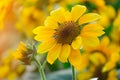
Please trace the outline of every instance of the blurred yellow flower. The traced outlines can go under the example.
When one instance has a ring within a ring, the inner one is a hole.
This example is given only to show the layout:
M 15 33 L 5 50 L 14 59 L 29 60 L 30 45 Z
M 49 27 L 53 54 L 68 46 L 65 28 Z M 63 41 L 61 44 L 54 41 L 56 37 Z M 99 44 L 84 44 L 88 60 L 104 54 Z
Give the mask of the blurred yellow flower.
M 97 8 L 100 9 L 104 8 L 105 4 L 105 0 L 88 0 L 91 2 L 95 4 L 96 4 Z
M 115 18 L 116 14 L 114 7 L 110 5 L 106 5 L 103 10 L 102 12 L 106 13 L 106 15 L 107 15 L 109 19 L 111 19 Z
M 4 21 L 5 15 L 4 17 L 5 13 L 5 10 L 1 1 L 0 6 L 0 14 L 1 12 L 0 17 L 0 31 L 3 27 Z
M 113 23 L 114 26 L 117 27 L 119 26 L 119 31 L 120 29 L 120 22 L 119 24 L 120 18 L 120 10 L 118 10 L 118 13 L 116 18 Z
M 119 10 L 116 18 L 113 23 L 113 28 L 111 34 L 111 38 L 113 42 L 114 43 L 120 47 L 120 21 L 119 23 L 120 19 L 120 10 Z
M 120 55 L 119 54 L 120 50 L 119 46 L 118 46 L 115 44 L 111 43 L 110 47 L 109 45 L 110 55 L 111 55 L 108 59 L 108 60 L 104 66 L 102 70 L 104 72 L 105 72 L 112 69 L 116 67 L 116 65 L 120 60 Z
M 106 80 L 118 80 L 117 75 L 118 75 L 118 71 L 116 70 L 111 70 L 108 75 L 108 79 Z
M 81 59 L 82 62 L 80 63 L 83 64 L 83 63 L 85 64 L 80 66 L 81 70 L 82 70 L 87 67 L 90 63 L 91 62 L 95 65 L 97 66 L 101 64 L 104 64 L 106 61 L 105 55 L 106 57 L 109 52 L 108 51 L 108 46 L 109 42 L 108 38 L 105 38 L 103 39 L 102 40 L 98 46 L 92 47 L 86 47 L 85 45 L 84 50 L 84 54 L 82 54 Z
M 85 65 L 87 66 L 84 65 L 84 68 L 88 66 L 90 63 L 91 62 L 96 66 L 98 66 L 103 65 L 102 70 L 104 72 L 108 71 L 112 69 L 116 66 L 116 64 L 119 60 L 119 52 L 118 54 L 119 50 L 116 46 L 115 46 L 109 43 L 111 42 L 109 41 L 108 37 L 103 37 L 99 45 L 95 47 L 85 47 L 85 52 L 86 54 L 84 55 L 89 54 L 89 57 L 86 57 L 90 59 L 87 59 L 83 60 L 83 62 L 87 62 L 89 63 Z M 89 60 L 89 62 L 87 61 L 85 60 Z
M 14 58 L 19 60 L 25 64 L 28 65 L 30 64 L 33 57 L 33 52 L 34 54 L 33 47 L 34 46 L 31 46 L 27 45 L 22 42 L 20 42 L 20 43 L 16 51 L 15 50 Z
M 15 53 L 14 52 L 10 50 L 7 55 L 3 56 L 2 57 L 1 61 L 0 64 L 1 62 L 0 67 L 0 80 L 2 79 L 5 80 L 3 79 L 11 80 L 15 80 L 18 76 L 22 76 L 21 75 L 24 71 L 25 70 L 25 66 L 23 65 L 16 64 L 17 62 L 13 57 Z
M 55 63 L 54 62 L 57 58 L 62 62 L 67 62 L 67 60 L 69 60 L 71 64 L 75 66 L 78 70 L 80 65 L 81 66 L 79 62 L 81 57 L 79 49 L 83 46 L 95 46 L 99 44 L 99 39 L 96 37 L 98 37 L 105 33 L 102 30 L 104 29 L 98 24 L 94 22 L 100 18 L 100 17 L 98 14 L 94 13 L 90 13 L 84 14 L 86 10 L 86 7 L 81 5 L 77 5 L 72 8 L 71 12 L 67 11 L 63 8 L 62 7 L 57 9 L 58 10 L 53 10 L 50 14 L 50 15 L 45 21 L 45 26 L 40 26 L 33 30 L 33 33 L 38 35 L 35 36 L 35 40 L 43 42 L 38 46 L 38 53 L 42 54 L 43 53 L 48 52 L 47 59 L 47 61 L 51 64 Z M 89 24 L 85 25 L 87 24 L 85 23 L 91 23 Z
M 24 55 L 27 50 L 26 45 L 22 42 L 20 42 L 20 43 L 17 50 L 16 49 L 16 53 L 15 56 L 14 54 L 15 58 L 20 59 L 23 57 L 23 53 Z
M 3 77 L 7 76 L 8 72 L 9 74 L 10 69 L 8 65 L 6 65 L 2 66 L 4 65 L 0 66 L 0 78 L 5 78 Z
M 4 21 L 5 21 L 6 16 L 7 16 L 13 2 L 13 0 L 1 0 L 0 3 L 0 31 L 2 29 L 5 23 Z
M 14 72 L 13 72 L 9 74 L 8 79 L 9 80 L 15 80 L 17 78 L 17 74 Z
M 110 5 L 106 5 L 106 6 L 103 7 L 105 8 L 98 10 L 98 11 L 102 17 L 98 22 L 100 24 L 105 27 L 108 27 L 113 19 L 115 18 L 116 14 L 114 7 Z
M 100 66 L 97 67 L 93 65 L 90 65 L 88 69 L 84 71 L 79 72 L 77 75 L 77 80 L 90 80 L 92 78 L 97 77 L 98 79 L 99 80 L 118 80 L 117 76 L 118 74 L 117 70 L 114 69 L 110 71 L 106 72 L 102 72 L 101 68 L 102 70 L 102 67 Z
M 119 24 L 120 18 L 120 10 L 118 10 L 118 13 L 116 18 L 113 23 L 114 26 L 119 28 L 117 29 L 120 30 L 120 22 Z
M 18 22 L 16 23 L 16 27 L 20 32 L 24 34 L 28 37 L 33 37 L 33 35 L 32 30 L 37 26 L 42 24 L 44 20 L 46 13 L 45 15 L 44 10 L 40 9 L 36 6 L 38 6 L 37 3 L 38 5 L 37 0 L 31 0 L 33 1 L 29 0 L 27 0 L 29 1 L 23 4 L 25 5 L 29 4 L 28 5 L 31 3 L 33 5 L 29 6 L 21 6 L 23 7 L 22 10 L 21 10 L 19 15 L 17 16 L 20 16 Z
M 92 75 L 90 71 L 85 72 L 87 71 L 82 71 L 84 72 L 79 72 L 77 75 L 77 80 L 90 80 L 91 77 L 92 79 Z

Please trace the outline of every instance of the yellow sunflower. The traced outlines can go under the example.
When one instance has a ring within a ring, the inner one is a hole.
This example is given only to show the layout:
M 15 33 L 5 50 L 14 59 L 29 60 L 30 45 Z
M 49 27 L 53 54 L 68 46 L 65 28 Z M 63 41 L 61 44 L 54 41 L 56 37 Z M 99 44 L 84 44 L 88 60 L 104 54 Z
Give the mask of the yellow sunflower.
M 97 67 L 93 65 L 90 65 L 88 69 L 80 72 L 77 74 L 77 80 L 92 80 L 90 79 L 95 77 L 99 79 L 97 80 L 118 80 L 117 75 L 118 75 L 118 71 L 115 69 L 109 70 L 111 71 L 105 72 L 103 74 L 102 69 L 102 67 L 100 66 Z
M 21 59 L 23 56 L 23 55 L 27 50 L 27 49 L 26 45 L 22 42 L 20 42 L 20 43 L 17 50 L 16 49 L 16 54 L 13 56 L 17 59 Z M 19 54 L 19 55 L 18 56 L 18 54 Z
M 98 14 L 94 13 L 90 13 L 84 14 L 86 10 L 86 7 L 81 5 L 77 5 L 72 8 L 71 12 L 68 11 L 63 8 L 62 7 L 52 11 L 45 21 L 45 26 L 40 26 L 33 30 L 33 33 L 38 35 L 35 36 L 35 40 L 43 42 L 38 46 L 38 53 L 43 53 L 48 52 L 47 59 L 47 61 L 51 64 L 55 63 L 54 62 L 57 58 L 62 62 L 66 62 L 68 61 L 79 70 L 79 68 L 81 65 L 79 63 L 81 57 L 79 49 L 83 46 L 95 46 L 99 44 L 99 40 L 97 37 L 101 36 L 104 32 L 102 30 L 104 29 L 98 24 L 94 22 L 100 18 L 100 17 Z
M 81 67 L 81 71 L 82 70 L 87 67 L 88 67 L 88 64 L 90 66 L 92 62 L 92 65 L 100 67 L 98 66 L 102 66 L 102 72 L 106 72 L 111 70 L 112 69 L 116 67 L 117 62 L 119 62 L 120 58 L 119 59 L 119 55 L 118 51 L 119 53 L 119 48 L 116 48 L 118 47 L 113 44 L 110 44 L 110 42 L 109 38 L 105 36 L 105 37 L 102 38 L 100 44 L 98 46 L 94 47 L 84 47 L 84 52 L 85 52 L 81 57 L 82 61 L 81 59 L 82 62 L 80 63 L 84 65 L 81 65 L 80 69 Z

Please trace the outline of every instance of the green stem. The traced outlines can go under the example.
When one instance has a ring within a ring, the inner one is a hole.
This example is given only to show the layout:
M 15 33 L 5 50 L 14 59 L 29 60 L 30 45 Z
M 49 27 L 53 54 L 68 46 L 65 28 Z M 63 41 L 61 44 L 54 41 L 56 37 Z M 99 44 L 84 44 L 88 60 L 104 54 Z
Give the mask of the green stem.
M 34 60 L 36 63 L 38 67 L 39 72 L 41 77 L 41 80 L 46 80 L 45 74 L 43 68 L 41 64 L 36 58 L 34 55 Z
M 47 63 L 47 61 L 45 60 L 42 65 L 43 69 L 44 69 Z
M 76 74 L 74 66 L 72 66 L 72 80 L 76 80 Z

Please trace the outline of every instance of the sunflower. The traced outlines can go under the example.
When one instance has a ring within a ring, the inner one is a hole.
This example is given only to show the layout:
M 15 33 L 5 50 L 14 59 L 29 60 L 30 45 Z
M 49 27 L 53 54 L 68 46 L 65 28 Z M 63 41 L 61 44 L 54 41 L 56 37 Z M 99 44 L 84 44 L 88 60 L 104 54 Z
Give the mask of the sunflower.
M 98 46 L 94 47 L 84 47 L 84 53 L 81 57 L 82 61 L 81 59 L 82 62 L 80 63 L 83 64 L 83 63 L 85 64 L 81 66 L 81 69 L 82 71 L 84 67 L 85 68 L 91 65 L 93 65 L 97 67 L 100 67 L 101 65 L 101 70 L 102 72 L 106 72 L 111 70 L 115 68 L 117 63 L 118 63 L 120 59 L 119 58 L 119 48 L 115 45 L 110 43 L 110 41 L 108 37 L 106 36 L 104 36 L 101 40 L 100 44 Z
M 33 54 L 33 49 L 31 48 L 27 45 L 22 42 L 20 42 L 20 43 L 17 50 L 15 51 L 14 58 L 19 60 L 25 64 L 27 65 L 31 63 L 32 58 Z
M 109 70 L 111 71 L 105 72 L 103 73 L 101 69 L 101 66 L 97 67 L 96 67 L 93 65 L 89 66 L 89 68 L 87 70 L 79 72 L 77 75 L 77 80 L 92 80 L 90 79 L 95 77 L 99 79 L 97 80 L 118 80 L 117 75 L 118 75 L 118 71 L 115 69 Z
M 38 34 L 35 36 L 35 40 L 42 42 L 38 47 L 38 53 L 42 54 L 43 53 L 48 52 L 47 59 L 47 61 L 51 64 L 53 64 L 56 59 L 58 58 L 61 62 L 65 62 L 69 61 L 75 68 L 79 70 L 79 68 L 81 65 L 79 63 L 81 57 L 80 52 L 80 48 L 83 46 L 95 46 L 99 44 L 99 40 L 98 37 L 102 35 L 105 32 L 101 31 L 104 29 L 98 24 L 94 22 L 100 18 L 100 17 L 98 14 L 94 13 L 90 13 L 84 14 L 86 10 L 86 7 L 81 5 L 77 5 L 72 8 L 71 12 L 68 11 L 63 8 L 62 7 L 52 11 L 45 21 L 45 26 L 40 26 L 34 29 L 33 32 L 34 34 Z
M 19 59 L 23 57 L 22 53 L 23 55 L 27 50 L 27 49 L 26 45 L 22 42 L 20 42 L 20 43 L 17 50 L 16 51 L 17 54 L 14 55 L 15 58 Z M 18 56 L 18 54 L 19 54 L 19 55 Z

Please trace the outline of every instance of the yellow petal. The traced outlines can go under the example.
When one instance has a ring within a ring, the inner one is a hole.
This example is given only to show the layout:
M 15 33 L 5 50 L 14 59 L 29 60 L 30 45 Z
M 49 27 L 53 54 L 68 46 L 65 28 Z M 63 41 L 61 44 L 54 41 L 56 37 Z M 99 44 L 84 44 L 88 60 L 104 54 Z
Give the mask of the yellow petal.
M 27 51 L 27 48 L 25 44 L 21 41 L 18 47 L 19 50 L 23 51 Z
M 102 9 L 106 6 L 105 3 L 105 1 L 103 0 L 90 0 L 92 4 L 93 2 L 97 7 L 97 8 L 101 10 Z
M 86 7 L 81 5 L 77 5 L 73 7 L 71 13 L 72 20 L 75 22 L 79 19 L 81 15 L 83 15 L 84 12 L 85 14 L 86 8 Z
M 116 14 L 115 10 L 113 6 L 107 5 L 109 6 L 105 6 L 104 11 L 108 17 L 110 19 L 111 19 L 115 18 Z
M 47 40 L 53 36 L 53 34 L 47 34 L 45 35 L 37 35 L 33 38 L 38 41 L 43 41 Z
M 38 35 L 35 36 L 35 40 L 40 41 L 46 40 L 53 36 L 53 35 L 55 32 L 55 30 L 53 29 L 51 29 L 47 27 L 38 27 L 34 29 L 33 32 L 34 33 Z
M 115 69 L 114 69 L 110 71 L 108 75 L 108 77 L 109 79 L 107 80 L 118 80 L 116 76 L 118 75 L 118 71 Z
M 82 36 L 82 41 L 85 47 L 86 46 L 98 46 L 99 44 L 99 39 L 97 37 L 89 36 L 85 35 L 87 36 Z
M 55 63 L 54 62 L 58 57 L 61 51 L 62 47 L 62 45 L 60 44 L 56 44 L 48 53 L 47 57 L 47 61 L 51 64 Z
M 110 42 L 109 38 L 106 36 L 104 36 L 101 41 L 101 44 L 105 46 L 108 46 Z
M 81 54 L 81 58 L 79 62 L 79 64 L 82 66 L 79 66 L 79 70 L 83 70 L 84 69 L 88 66 L 89 62 L 89 54 L 83 54 L 82 56 Z
M 62 62 L 67 62 L 68 57 L 71 51 L 71 48 L 69 44 L 65 44 L 62 46 L 62 50 L 59 56 L 59 60 Z
M 45 34 L 46 32 L 50 32 L 55 30 L 53 29 L 52 29 L 49 27 L 44 26 L 40 26 L 36 28 L 33 30 L 34 35 L 35 34 L 43 34 L 41 33 Z
M 59 8 L 55 10 L 53 10 L 50 14 L 53 18 L 57 20 L 57 22 L 61 23 L 65 22 L 65 16 L 64 12 L 65 14 L 65 9 L 61 7 L 62 8 Z
M 44 26 L 48 26 L 53 29 L 57 29 L 58 28 L 58 24 L 56 20 L 56 19 L 51 16 L 48 16 L 50 17 L 46 17 L 48 18 L 46 19 L 44 24 L 46 25 Z
M 89 24 L 83 27 L 83 29 L 81 31 L 81 35 L 84 35 L 82 34 L 87 35 L 92 35 L 96 37 L 96 36 L 100 36 L 105 33 L 104 32 L 104 31 L 101 30 L 105 29 L 100 25 L 95 23 L 93 24 Z
M 71 17 L 71 13 L 68 11 L 65 12 L 65 17 L 66 21 L 71 21 L 72 20 Z
M 34 28 L 32 32 L 35 34 L 37 34 L 46 27 L 42 26 L 38 26 L 40 27 L 36 27 L 35 30 Z
M 79 70 L 80 65 L 81 66 L 80 62 L 81 58 L 81 55 L 79 50 L 75 50 L 71 48 L 71 52 L 68 59 L 69 61 L 75 68 Z
M 104 55 L 100 54 L 102 53 L 97 52 L 93 53 L 91 56 L 90 54 L 90 59 L 92 63 L 98 66 L 98 65 L 103 64 L 106 62 L 106 57 L 105 59 Z
M 71 45 L 73 48 L 74 49 L 80 49 L 82 41 L 82 40 L 81 36 L 77 36 L 79 37 L 76 37 L 75 41 L 74 39 Z
M 88 71 L 83 71 L 77 74 L 77 79 L 80 80 L 92 80 L 90 78 L 94 75 L 90 73 L 92 72 Z
M 20 52 L 22 51 L 16 50 L 15 54 L 13 55 L 15 59 L 18 59 L 16 60 L 23 58 L 23 54 Z
M 2 78 L 6 76 L 6 74 L 7 76 L 10 71 L 10 66 L 8 65 L 2 65 L 4 66 L 0 66 L 0 78 Z
M 118 14 L 113 23 L 113 25 L 119 28 L 120 31 L 120 21 L 119 23 L 120 19 L 120 11 L 119 9 Z
M 119 62 L 120 58 L 120 56 L 118 52 L 113 52 L 111 55 L 110 60 L 115 63 Z
M 37 52 L 41 54 L 47 52 L 54 46 L 55 46 L 56 43 L 54 39 L 52 38 L 50 38 L 50 39 L 46 41 L 41 43 L 38 47 L 38 51 Z
M 114 62 L 110 62 L 110 61 L 106 63 L 102 70 L 102 72 L 105 72 L 110 70 L 114 68 L 116 65 Z
M 100 12 L 101 18 L 98 22 L 100 24 L 105 27 L 109 26 L 110 22 L 109 18 L 108 17 L 105 13 L 102 12 L 101 14 Z
M 96 20 L 100 19 L 100 15 L 99 15 L 95 13 L 90 13 L 83 15 L 79 20 L 79 25 L 86 23 L 92 22 Z

